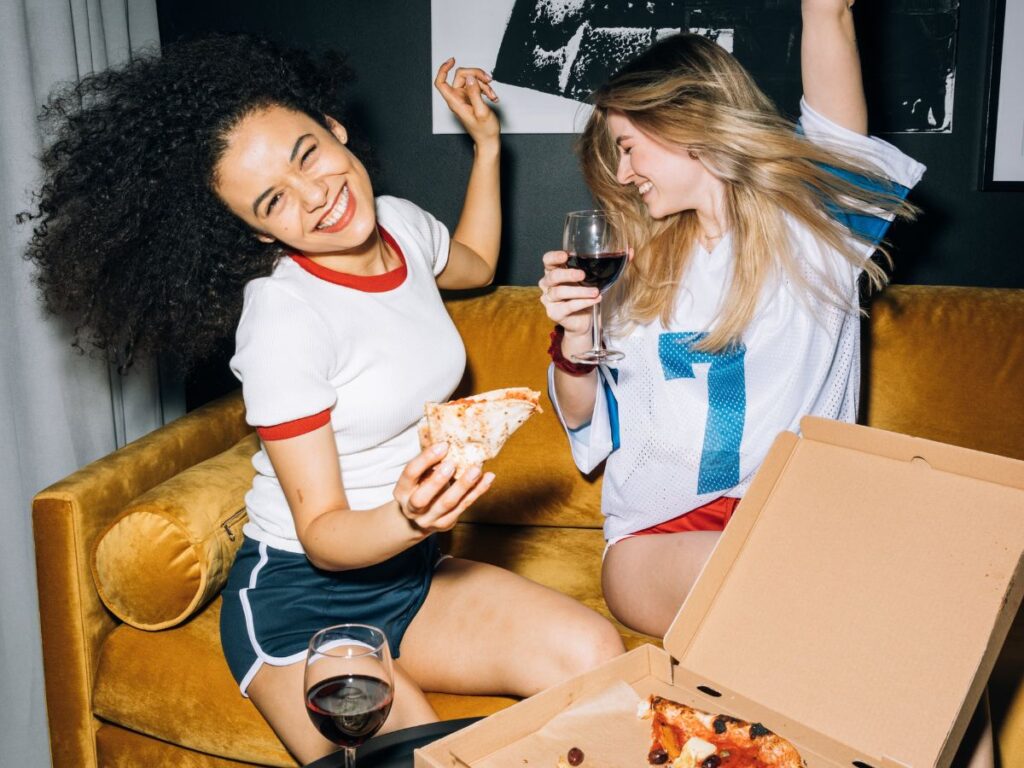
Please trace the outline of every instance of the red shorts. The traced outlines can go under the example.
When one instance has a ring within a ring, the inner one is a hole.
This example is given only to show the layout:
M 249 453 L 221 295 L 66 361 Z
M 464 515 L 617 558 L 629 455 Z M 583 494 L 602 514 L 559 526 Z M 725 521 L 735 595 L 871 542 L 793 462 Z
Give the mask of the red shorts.
M 696 531 L 723 531 L 741 499 L 729 497 L 721 497 L 665 522 L 634 533 L 633 535 L 639 535 Z

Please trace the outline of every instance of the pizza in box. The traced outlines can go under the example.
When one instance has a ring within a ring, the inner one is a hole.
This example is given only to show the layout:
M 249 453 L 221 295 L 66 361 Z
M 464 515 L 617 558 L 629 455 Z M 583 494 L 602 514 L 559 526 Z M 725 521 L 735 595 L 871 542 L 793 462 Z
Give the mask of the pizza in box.
M 793 745 L 759 723 L 752 723 L 725 715 L 714 715 L 653 694 L 639 706 L 638 716 L 651 721 L 652 743 L 645 761 L 638 755 L 636 765 L 665 766 L 669 768 L 803 768 L 802 759 Z M 576 746 L 557 759 L 556 768 L 586 768 L 587 756 Z M 600 755 L 591 760 L 595 766 L 601 764 Z
M 676 768 L 800 768 L 802 764 L 801 756 L 790 742 L 758 723 L 752 723 L 724 715 L 714 715 L 659 696 L 651 696 L 641 707 L 640 716 L 652 720 L 652 745 L 647 762 L 652 765 L 666 765 Z

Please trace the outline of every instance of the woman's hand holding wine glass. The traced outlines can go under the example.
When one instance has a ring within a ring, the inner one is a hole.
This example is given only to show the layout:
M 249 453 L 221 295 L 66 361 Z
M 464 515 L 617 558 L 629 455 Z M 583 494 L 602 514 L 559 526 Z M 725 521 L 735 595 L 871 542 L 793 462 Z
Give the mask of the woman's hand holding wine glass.
M 314 725 L 324 737 L 344 748 L 344 768 L 355 768 L 355 750 L 378 731 L 387 719 L 393 700 L 393 681 L 392 662 L 386 637 L 381 630 L 367 625 L 343 624 L 320 630 L 311 638 L 307 654 L 304 683 L 306 694 L 307 711 Z
M 539 283 L 542 293 L 541 300 L 550 318 L 564 328 L 566 348 L 586 334 L 592 333 L 589 349 L 570 355 L 573 362 L 593 364 L 622 359 L 622 352 L 603 348 L 600 305 L 601 295 L 620 277 L 627 259 L 627 249 L 622 236 L 622 226 L 616 214 L 604 211 L 580 211 L 567 214 L 563 236 L 563 251 L 548 252 L 543 257 L 545 274 Z
M 601 300 L 601 293 L 597 288 L 581 284 L 586 274 L 581 270 L 567 267 L 568 254 L 564 250 L 548 251 L 543 257 L 545 273 L 539 283 L 542 292 L 541 300 L 550 319 L 564 328 L 567 337 L 578 336 L 586 337 L 589 346 L 591 338 L 592 313 L 590 308 Z

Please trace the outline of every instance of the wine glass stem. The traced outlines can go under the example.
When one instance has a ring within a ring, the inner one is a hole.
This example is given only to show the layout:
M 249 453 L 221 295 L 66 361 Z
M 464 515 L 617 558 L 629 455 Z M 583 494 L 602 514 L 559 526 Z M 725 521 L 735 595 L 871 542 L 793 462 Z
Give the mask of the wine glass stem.
M 602 314 L 600 308 L 600 304 L 595 304 L 592 306 L 593 320 L 592 324 L 593 334 L 593 353 L 599 353 L 601 349 L 601 344 L 603 332 L 602 329 Z
M 343 768 L 356 768 L 356 747 L 343 747 L 344 757 L 343 764 Z

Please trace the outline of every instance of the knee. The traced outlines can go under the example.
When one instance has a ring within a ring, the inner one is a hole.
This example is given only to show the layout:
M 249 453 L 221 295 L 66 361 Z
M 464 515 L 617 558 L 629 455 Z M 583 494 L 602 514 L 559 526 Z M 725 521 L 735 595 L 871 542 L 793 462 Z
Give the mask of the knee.
M 613 624 L 598 614 L 594 614 L 589 620 L 567 632 L 565 644 L 560 646 L 559 671 L 562 680 L 567 679 L 588 671 L 624 653 L 624 647 L 621 635 Z

